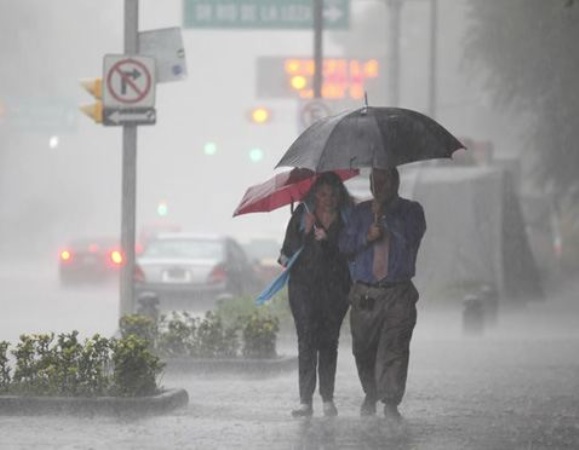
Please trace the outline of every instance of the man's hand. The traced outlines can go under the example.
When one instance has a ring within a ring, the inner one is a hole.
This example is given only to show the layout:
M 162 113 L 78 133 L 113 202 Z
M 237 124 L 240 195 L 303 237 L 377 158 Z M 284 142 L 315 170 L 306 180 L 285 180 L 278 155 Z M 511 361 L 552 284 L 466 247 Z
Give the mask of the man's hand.
M 374 215 L 374 221 L 370 227 L 367 234 L 366 239 L 368 243 L 374 242 L 382 238 L 384 234 L 384 230 L 380 219 L 384 214 L 384 208 L 382 203 L 376 200 L 372 201 L 372 211 Z
M 366 239 L 368 243 L 370 243 L 380 239 L 383 237 L 384 231 L 382 227 L 378 224 L 375 221 L 369 228 L 367 234 Z
M 372 203 L 372 211 L 374 215 L 375 218 L 375 222 L 379 221 L 377 219 L 384 215 L 384 204 L 374 199 Z

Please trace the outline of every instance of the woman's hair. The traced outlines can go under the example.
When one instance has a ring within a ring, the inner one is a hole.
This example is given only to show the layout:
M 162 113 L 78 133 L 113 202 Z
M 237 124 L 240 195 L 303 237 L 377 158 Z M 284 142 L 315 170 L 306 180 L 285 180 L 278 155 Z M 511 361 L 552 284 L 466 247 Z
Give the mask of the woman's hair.
M 353 200 L 344 184 L 338 175 L 332 171 L 324 172 L 318 175 L 314 183 L 303 201 L 309 206 L 313 206 L 315 203 L 315 197 L 316 193 L 320 187 L 326 185 L 332 188 L 338 195 L 338 210 L 353 205 Z

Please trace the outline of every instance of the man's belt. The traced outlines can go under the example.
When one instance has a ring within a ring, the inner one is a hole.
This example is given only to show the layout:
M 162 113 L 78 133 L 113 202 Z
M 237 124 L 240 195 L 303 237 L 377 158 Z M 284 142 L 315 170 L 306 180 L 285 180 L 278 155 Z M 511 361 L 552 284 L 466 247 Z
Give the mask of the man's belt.
M 381 289 L 391 288 L 396 286 L 400 286 L 401 285 L 409 282 L 409 280 L 404 280 L 400 281 L 381 281 L 377 283 L 369 283 L 361 281 L 356 281 L 356 284 L 359 284 L 368 288 Z

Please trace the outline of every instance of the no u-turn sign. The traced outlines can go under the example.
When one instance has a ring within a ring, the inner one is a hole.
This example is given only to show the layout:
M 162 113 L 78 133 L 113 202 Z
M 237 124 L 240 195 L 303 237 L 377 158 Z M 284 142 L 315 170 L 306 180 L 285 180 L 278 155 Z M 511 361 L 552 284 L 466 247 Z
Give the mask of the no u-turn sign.
M 154 58 L 132 55 L 105 55 L 103 73 L 103 105 L 105 109 L 140 109 L 153 108 L 155 103 L 155 62 Z

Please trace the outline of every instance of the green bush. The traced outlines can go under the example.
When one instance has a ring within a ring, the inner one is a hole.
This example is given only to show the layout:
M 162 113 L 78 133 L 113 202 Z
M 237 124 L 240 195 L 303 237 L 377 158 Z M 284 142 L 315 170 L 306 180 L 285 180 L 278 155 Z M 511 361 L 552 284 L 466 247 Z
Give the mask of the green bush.
M 158 330 L 156 351 L 162 357 L 224 358 L 233 358 L 241 356 L 248 358 L 271 358 L 276 357 L 276 342 L 280 320 L 265 307 L 249 307 L 247 303 L 239 302 L 239 304 L 232 303 L 225 309 L 220 309 L 216 312 L 208 312 L 203 319 L 191 317 L 187 312 L 174 312 L 169 316 L 161 316 Z
M 153 353 L 150 347 L 150 342 L 134 334 L 130 334 L 122 339 L 113 341 L 113 391 L 115 395 L 133 397 L 152 395 L 158 393 L 156 380 L 158 375 L 162 372 L 164 365 L 160 360 L 158 356 Z
M 155 320 L 151 317 L 137 314 L 132 314 L 130 315 L 126 315 L 121 318 L 119 322 L 120 332 L 122 337 L 126 337 L 130 335 L 135 335 L 154 345 L 158 335 L 157 324 Z
M 164 367 L 160 357 L 225 358 L 276 358 L 276 341 L 280 326 L 280 316 L 287 315 L 287 299 L 281 299 L 257 308 L 251 299 L 230 300 L 215 312 L 208 312 L 203 319 L 193 317 L 186 312 L 173 312 L 169 317 L 161 316 L 158 322 L 150 317 L 136 314 L 122 317 L 119 322 L 121 337 L 108 339 L 97 334 L 81 343 L 78 330 L 67 334 L 23 334 L 13 350 L 8 342 L 0 341 L 0 394 L 59 396 L 146 396 L 158 393 L 157 379 Z M 15 358 L 12 368 L 9 353 Z
M 196 353 L 196 335 L 199 319 L 192 317 L 189 313 L 173 311 L 170 316 L 161 316 L 161 320 L 159 326 L 159 334 L 157 340 L 157 350 L 159 354 L 165 357 L 178 357 L 186 355 L 189 356 Z
M 242 329 L 243 343 L 244 343 L 242 351 L 243 355 L 248 358 L 273 358 L 277 356 L 276 349 L 276 339 L 279 328 L 279 319 L 267 313 L 257 311 L 252 314 L 241 318 L 240 323 Z
M 197 327 L 195 336 L 193 350 L 191 356 L 205 358 L 226 358 L 235 357 L 239 347 L 239 343 L 236 326 L 226 326 L 220 316 L 212 312 L 207 312 L 204 320 L 200 321 Z
M 78 331 L 67 334 L 59 334 L 56 339 L 54 333 L 44 334 L 24 334 L 11 353 L 15 359 L 12 377 L 8 354 L 10 344 L 4 341 L 0 343 L 0 392 L 5 394 L 57 396 L 81 396 L 90 397 L 114 395 L 133 396 L 152 395 L 158 391 L 156 379 L 164 367 L 159 358 L 152 352 L 150 342 L 133 334 L 129 334 L 121 339 L 107 339 L 97 334 L 81 343 L 78 338 Z
M 10 345 L 8 341 L 0 341 L 0 393 L 3 393 L 7 391 L 11 379 L 10 374 L 11 369 L 9 365 L 8 353 L 8 349 Z

